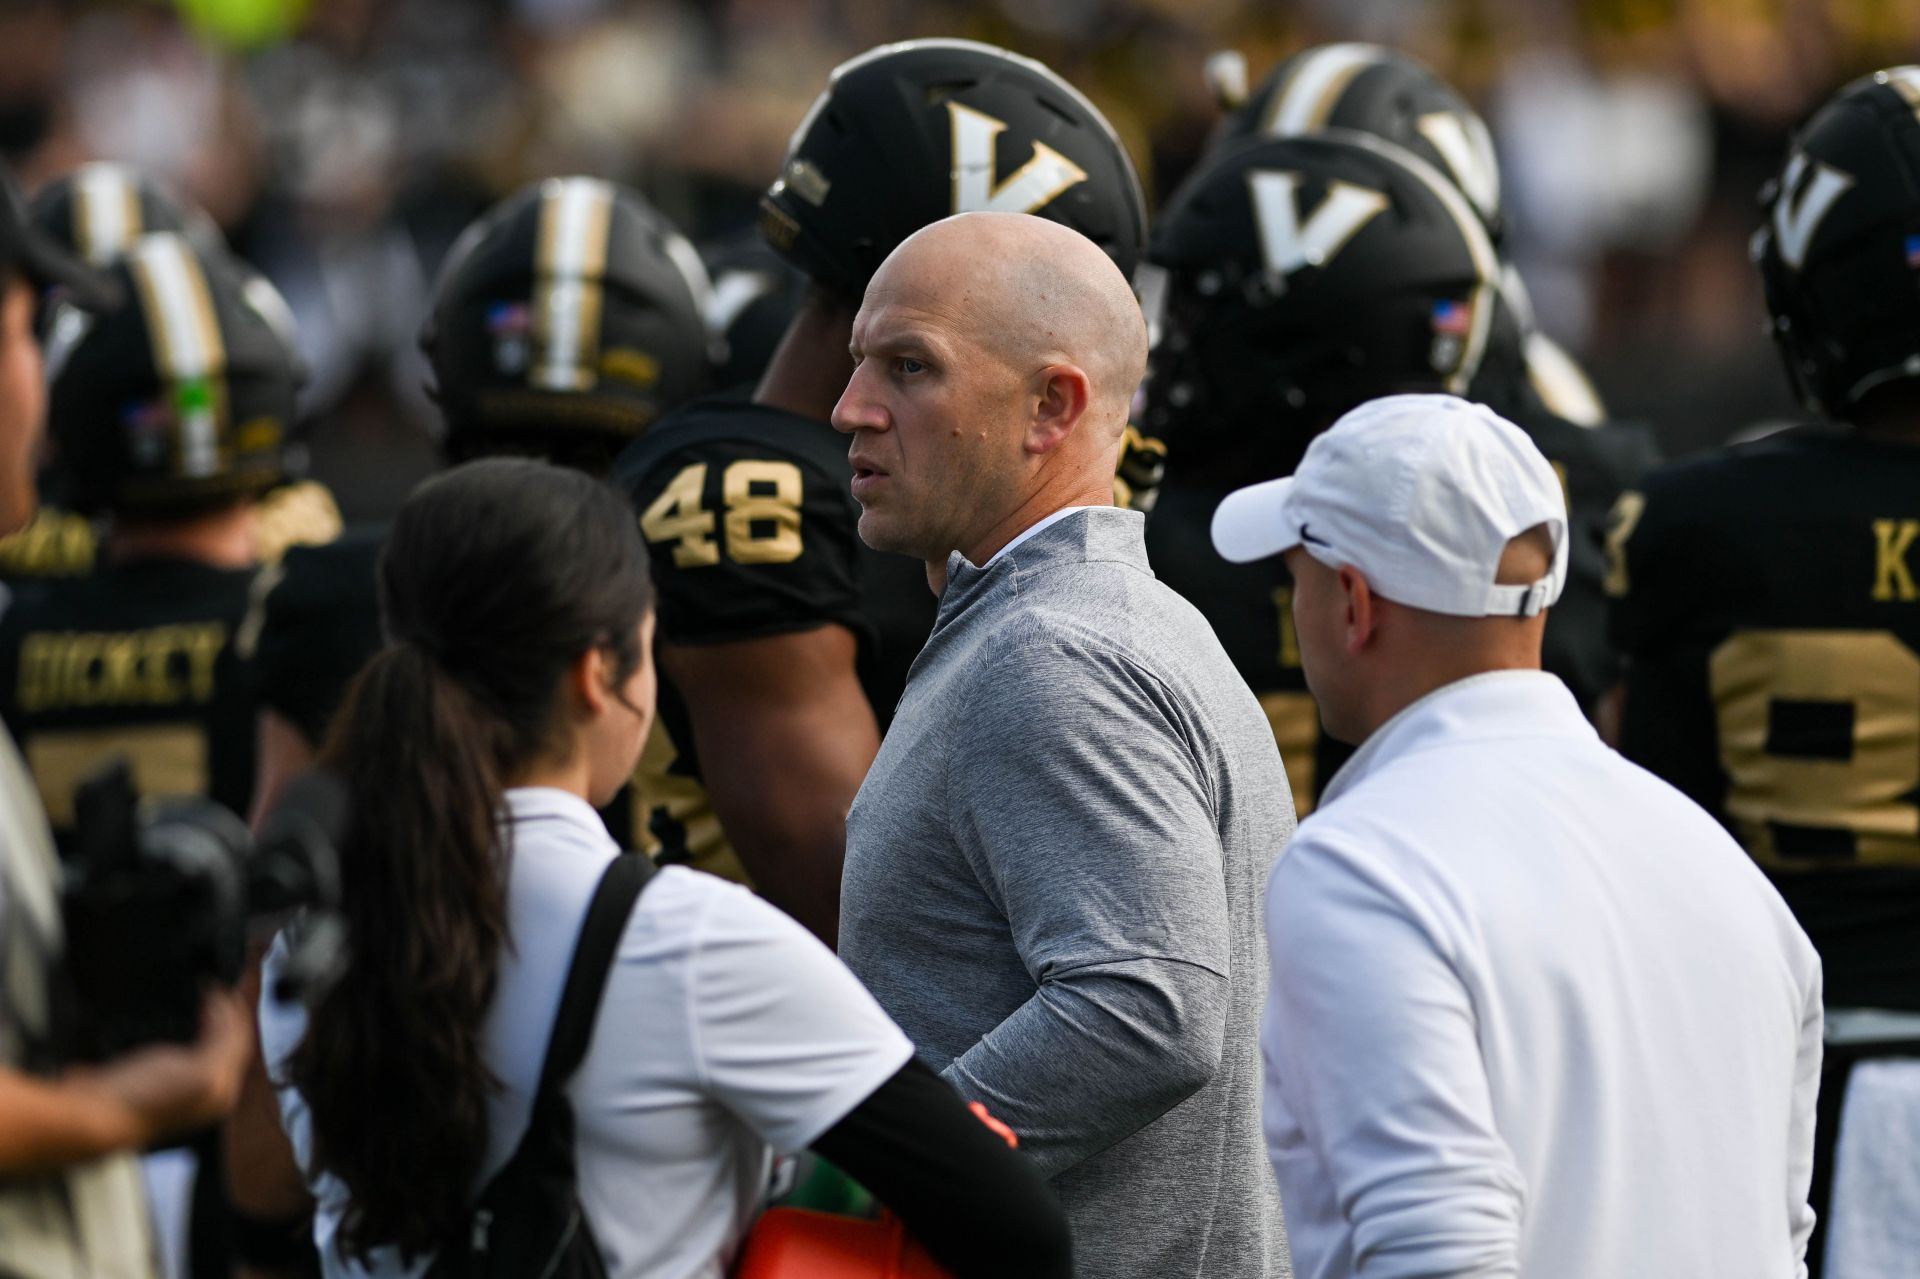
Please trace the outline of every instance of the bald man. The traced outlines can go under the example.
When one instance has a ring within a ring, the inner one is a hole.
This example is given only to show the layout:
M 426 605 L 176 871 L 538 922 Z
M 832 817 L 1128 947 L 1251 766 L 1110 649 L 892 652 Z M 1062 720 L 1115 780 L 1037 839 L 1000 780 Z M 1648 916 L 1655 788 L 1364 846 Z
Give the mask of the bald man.
M 1568 517 L 1556 473 L 1517 426 L 1451 396 L 1376 399 L 1315 439 L 1293 477 L 1243 489 L 1221 504 L 1212 527 L 1216 548 L 1231 561 L 1287 556 L 1300 661 L 1329 733 L 1361 746 L 1333 778 L 1272 874 L 1266 909 L 1272 971 L 1265 1124 L 1300 1275 L 1598 1278 L 1626 1275 L 1803 1276 L 1822 1008 L 1819 960 L 1777 894 L 1719 824 L 1680 794 L 1603 746 L 1565 684 L 1540 669 L 1545 614 L 1567 580 Z
M 851 333 L 855 370 L 832 420 L 849 435 L 864 541 L 938 565 L 946 577 L 935 627 L 848 819 L 840 953 L 948 1082 L 1007 1122 L 1048 1177 L 1074 1223 L 1076 1274 L 1091 1279 L 1258 1278 L 1288 1273 L 1278 1196 L 1260 1144 L 1257 1021 L 1266 984 L 1258 907 L 1265 874 L 1294 826 L 1289 790 L 1266 718 L 1198 613 L 1152 577 L 1140 514 L 1111 507 L 1110 476 L 1146 351 L 1145 321 L 1124 277 L 1092 243 L 1064 227 L 1028 215 L 977 213 L 938 222 L 904 242 L 874 276 Z

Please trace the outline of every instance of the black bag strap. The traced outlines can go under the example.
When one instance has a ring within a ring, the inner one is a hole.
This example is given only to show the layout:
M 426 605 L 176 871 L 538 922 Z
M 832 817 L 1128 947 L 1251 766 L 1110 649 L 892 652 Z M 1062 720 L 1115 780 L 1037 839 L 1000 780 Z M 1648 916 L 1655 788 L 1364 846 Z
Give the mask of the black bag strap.
M 651 860 L 642 854 L 624 853 L 614 858 L 601 878 L 590 903 L 577 940 L 548 1045 L 529 1122 L 529 1134 L 540 1130 L 583 1058 L 590 1041 L 613 961 L 636 901 L 655 872 Z

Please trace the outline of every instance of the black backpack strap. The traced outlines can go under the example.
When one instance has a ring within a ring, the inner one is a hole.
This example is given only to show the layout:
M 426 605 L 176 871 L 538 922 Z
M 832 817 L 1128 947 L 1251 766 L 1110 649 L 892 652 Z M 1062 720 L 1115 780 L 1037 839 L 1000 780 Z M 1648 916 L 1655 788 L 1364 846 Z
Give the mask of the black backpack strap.
M 579 933 L 556 1015 L 535 1096 L 529 1131 L 537 1131 L 583 1059 L 590 1041 L 609 974 L 628 920 L 638 897 L 655 872 L 649 857 L 625 852 L 613 859 L 599 882 Z
M 472 1279 L 476 1277 L 542 1275 L 592 1276 L 605 1274 L 577 1199 L 573 1113 L 564 1091 L 588 1049 L 610 971 L 635 903 L 655 870 L 649 858 L 625 852 L 612 860 L 595 888 L 574 947 L 525 1133 L 509 1160 L 484 1187 L 471 1212 L 452 1227 L 428 1274 L 429 1279 Z

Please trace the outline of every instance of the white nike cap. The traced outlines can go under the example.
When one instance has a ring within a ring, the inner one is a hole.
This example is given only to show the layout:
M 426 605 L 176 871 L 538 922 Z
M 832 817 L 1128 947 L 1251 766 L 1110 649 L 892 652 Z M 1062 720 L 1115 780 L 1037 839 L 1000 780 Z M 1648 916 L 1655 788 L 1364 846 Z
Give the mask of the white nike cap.
M 1557 601 L 1565 583 L 1568 558 L 1567 514 L 1563 489 L 1550 464 L 1525 433 L 1484 406 L 1446 395 L 1399 395 L 1374 400 L 1350 412 L 1312 441 L 1294 475 L 1235 491 L 1217 508 L 1212 524 L 1213 545 L 1226 560 L 1248 563 L 1299 546 L 1328 567 L 1353 566 L 1382 597 L 1410 606 L 1457 616 L 1533 616 Z M 1555 545 L 1549 574 L 1530 585 L 1497 585 L 1495 579 L 1505 547 L 1514 536 L 1544 523 Z

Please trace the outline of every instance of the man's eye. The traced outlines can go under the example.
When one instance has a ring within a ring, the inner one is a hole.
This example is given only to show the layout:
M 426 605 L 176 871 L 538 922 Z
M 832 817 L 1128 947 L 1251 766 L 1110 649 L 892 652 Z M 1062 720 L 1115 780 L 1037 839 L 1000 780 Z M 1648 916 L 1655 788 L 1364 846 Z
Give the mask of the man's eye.
M 925 371 L 928 367 L 924 363 L 910 357 L 897 357 L 894 362 L 896 372 L 905 375 L 916 375 Z

